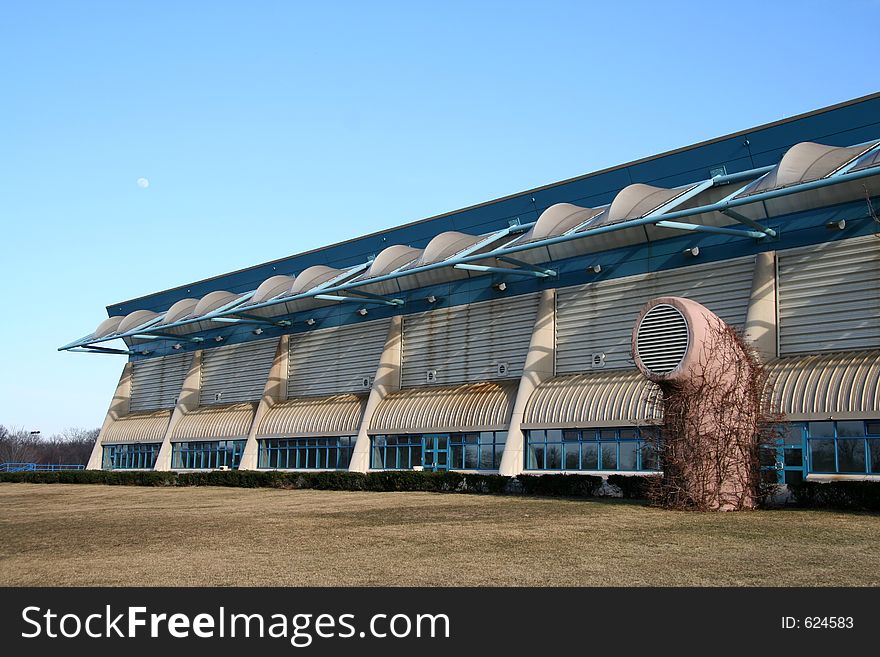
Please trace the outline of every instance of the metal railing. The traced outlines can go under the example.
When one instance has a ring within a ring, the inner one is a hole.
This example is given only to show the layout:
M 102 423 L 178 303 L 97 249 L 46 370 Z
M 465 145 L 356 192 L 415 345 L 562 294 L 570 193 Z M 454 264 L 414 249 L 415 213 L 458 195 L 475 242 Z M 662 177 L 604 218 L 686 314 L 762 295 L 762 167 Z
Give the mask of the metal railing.
M 85 466 L 81 464 L 48 464 L 26 463 L 0 463 L 0 472 L 46 472 L 76 470 L 84 470 Z

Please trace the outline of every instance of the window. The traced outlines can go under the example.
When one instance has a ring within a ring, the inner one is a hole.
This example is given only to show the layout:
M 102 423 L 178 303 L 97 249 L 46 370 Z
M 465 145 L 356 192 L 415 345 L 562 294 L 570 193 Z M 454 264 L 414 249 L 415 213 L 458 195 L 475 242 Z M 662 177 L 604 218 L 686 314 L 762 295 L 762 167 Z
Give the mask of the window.
M 880 474 L 880 421 L 830 421 L 801 423 L 794 426 L 806 429 L 809 470 L 814 473 L 853 474 Z
M 374 469 L 410 469 L 415 466 L 422 466 L 422 435 L 379 435 L 372 438 L 371 460 L 370 467 Z
M 173 444 L 172 457 L 172 469 L 216 469 L 222 467 L 237 469 L 247 440 L 222 440 L 216 441 L 180 442 Z
M 107 470 L 126 469 L 153 469 L 162 443 L 134 443 L 131 444 L 104 445 L 102 468 Z
M 352 436 L 337 437 L 264 439 L 260 441 L 259 462 L 258 467 L 264 469 L 348 469 L 356 438 Z
M 604 428 L 600 429 L 565 429 L 531 430 L 527 432 L 526 470 L 582 470 L 653 471 L 659 469 L 655 443 L 652 437 L 653 431 L 649 429 L 627 428 Z
M 506 440 L 506 432 L 475 432 L 471 433 L 460 433 L 450 434 L 450 446 L 451 454 L 449 462 L 449 469 L 482 470 L 493 470 L 499 467 Z
M 495 470 L 499 468 L 506 441 L 507 433 L 487 431 L 440 434 L 377 435 L 371 438 L 372 447 L 370 468 L 375 469 L 411 469 L 415 467 L 423 466 L 423 454 L 429 453 L 429 467 L 436 457 L 437 469 L 478 470 Z M 438 458 L 438 452 L 445 454 L 446 458 Z

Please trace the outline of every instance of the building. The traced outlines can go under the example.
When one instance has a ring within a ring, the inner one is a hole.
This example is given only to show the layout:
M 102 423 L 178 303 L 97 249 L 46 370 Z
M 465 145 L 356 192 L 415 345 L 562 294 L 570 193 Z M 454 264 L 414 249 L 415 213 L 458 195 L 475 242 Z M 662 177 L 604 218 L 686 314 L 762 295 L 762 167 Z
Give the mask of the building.
M 880 478 L 880 135 L 880 93 L 813 112 L 298 255 L 109 306 L 108 316 L 93 333 L 61 349 L 120 353 L 128 357 L 88 468 L 181 470 L 215 468 L 278 469 L 459 469 L 512 474 L 552 472 L 597 473 L 654 471 L 658 463 L 643 436 L 658 419 L 651 387 L 634 366 L 629 344 L 635 318 L 648 300 L 666 294 L 694 299 L 746 333 L 772 370 L 774 410 L 785 414 L 786 439 L 773 448 L 767 474 L 787 483 L 802 478 Z

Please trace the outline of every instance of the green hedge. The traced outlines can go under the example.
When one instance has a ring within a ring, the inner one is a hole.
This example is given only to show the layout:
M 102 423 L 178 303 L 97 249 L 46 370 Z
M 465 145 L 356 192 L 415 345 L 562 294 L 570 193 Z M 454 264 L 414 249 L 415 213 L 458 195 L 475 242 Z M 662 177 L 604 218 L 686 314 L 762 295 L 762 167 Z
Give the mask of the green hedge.
M 787 485 L 799 507 L 811 508 L 823 508 L 843 510 L 869 511 L 880 512 L 880 482 L 872 481 L 836 481 L 826 482 L 802 481 Z
M 565 475 L 561 474 L 525 475 L 514 478 L 497 475 L 450 472 L 385 471 L 364 474 L 344 471 L 334 472 L 224 471 L 186 472 L 142 472 L 93 470 L 86 471 L 0 473 L 0 482 L 94 484 L 146 486 L 215 486 L 386 492 L 391 491 L 424 491 L 429 492 L 489 494 L 521 494 L 542 496 L 590 497 L 595 495 L 602 483 L 601 477 L 589 475 Z M 634 498 L 639 486 L 632 486 L 625 491 L 625 496 Z M 643 479 L 640 477 L 629 477 L 625 479 Z
M 629 499 L 648 499 L 651 489 L 659 484 L 661 479 L 661 475 L 625 475 L 613 474 L 608 476 L 607 483 L 617 487 L 621 492 L 623 497 Z

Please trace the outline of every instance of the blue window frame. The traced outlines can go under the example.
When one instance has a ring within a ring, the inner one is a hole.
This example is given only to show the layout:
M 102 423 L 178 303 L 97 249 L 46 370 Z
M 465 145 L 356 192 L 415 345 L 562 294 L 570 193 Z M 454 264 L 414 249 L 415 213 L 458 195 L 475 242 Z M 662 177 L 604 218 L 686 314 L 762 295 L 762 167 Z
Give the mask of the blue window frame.
M 807 460 L 809 472 L 819 474 L 880 474 L 880 420 L 862 421 L 863 420 L 849 421 L 840 420 L 797 423 L 793 425 L 801 430 L 807 449 Z
M 107 470 L 128 469 L 153 469 L 162 443 L 130 443 L 128 444 L 119 444 L 103 445 L 103 451 L 102 468 Z
M 372 447 L 370 468 L 375 469 L 410 469 L 416 466 L 422 466 L 422 453 L 423 443 L 421 435 L 405 435 L 378 435 L 371 438 Z
M 644 429 L 625 427 L 624 428 L 556 429 L 529 430 L 526 437 L 525 466 L 526 470 L 637 471 L 655 471 L 659 470 L 655 440 Z
M 220 441 L 199 441 L 174 443 L 172 453 L 172 469 L 216 469 L 222 467 L 238 469 L 246 442 L 246 440 L 222 440 Z
M 499 466 L 506 441 L 507 433 L 499 431 L 437 434 L 420 434 L 378 435 L 371 437 L 371 453 L 370 468 L 375 469 L 411 469 L 418 466 L 433 469 L 497 470 Z M 425 463 L 425 455 L 431 452 L 431 463 Z M 446 458 L 438 459 L 437 451 L 442 451 Z
M 296 438 L 280 438 L 260 440 L 259 463 L 258 467 L 264 469 L 348 469 L 356 439 L 353 435 L 340 437 Z

